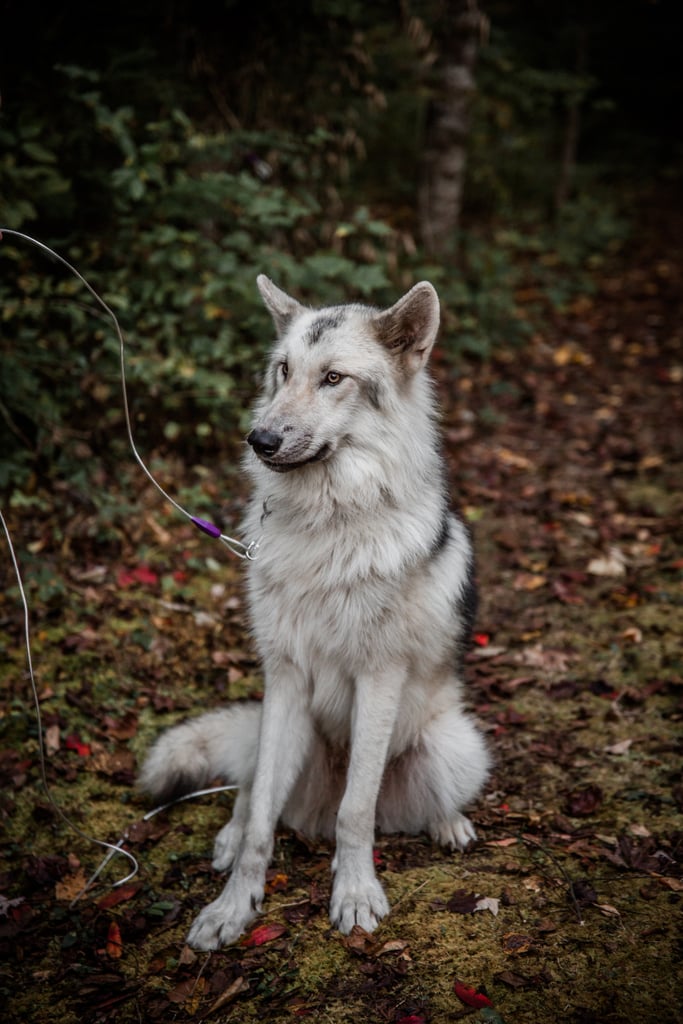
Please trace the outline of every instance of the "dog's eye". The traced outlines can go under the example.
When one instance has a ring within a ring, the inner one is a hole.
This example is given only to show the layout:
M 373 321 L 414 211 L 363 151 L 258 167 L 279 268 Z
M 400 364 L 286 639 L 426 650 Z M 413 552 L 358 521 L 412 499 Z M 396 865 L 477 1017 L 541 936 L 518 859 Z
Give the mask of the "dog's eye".
M 280 365 L 280 369 L 283 379 L 286 380 L 289 372 L 288 363 L 285 359 Z
M 332 386 L 336 386 L 342 381 L 343 377 L 341 373 L 334 371 L 329 371 L 325 376 L 323 382 L 325 385 Z

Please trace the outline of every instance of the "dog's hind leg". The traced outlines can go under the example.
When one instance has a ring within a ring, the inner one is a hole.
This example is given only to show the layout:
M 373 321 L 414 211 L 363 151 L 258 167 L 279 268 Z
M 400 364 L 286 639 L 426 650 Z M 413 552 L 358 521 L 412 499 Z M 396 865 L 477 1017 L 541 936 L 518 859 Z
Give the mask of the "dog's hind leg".
M 432 719 L 424 729 L 418 743 L 388 766 L 378 803 L 377 822 L 381 832 L 405 831 L 409 833 L 426 832 L 441 845 L 461 849 L 477 837 L 473 825 L 462 812 L 463 808 L 478 795 L 488 775 L 490 760 L 484 739 L 471 718 L 456 705 Z

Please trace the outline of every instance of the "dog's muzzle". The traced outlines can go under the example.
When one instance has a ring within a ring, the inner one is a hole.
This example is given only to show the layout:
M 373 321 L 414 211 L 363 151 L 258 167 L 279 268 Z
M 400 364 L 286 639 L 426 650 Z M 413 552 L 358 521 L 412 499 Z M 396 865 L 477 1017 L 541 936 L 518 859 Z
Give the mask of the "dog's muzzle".
M 283 436 L 268 430 L 259 428 L 254 428 L 247 437 L 247 441 L 264 464 L 270 469 L 277 472 L 286 472 L 325 460 L 331 454 L 332 448 L 327 442 L 311 455 L 303 459 L 295 459 L 285 456 L 278 456 L 283 440 Z

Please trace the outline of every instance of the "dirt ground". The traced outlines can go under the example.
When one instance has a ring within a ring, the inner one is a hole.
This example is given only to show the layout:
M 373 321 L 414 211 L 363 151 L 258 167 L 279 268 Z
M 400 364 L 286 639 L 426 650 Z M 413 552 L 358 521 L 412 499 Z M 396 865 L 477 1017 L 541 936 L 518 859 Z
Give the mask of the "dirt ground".
M 51 809 L 40 786 L 35 719 L 25 667 L 20 603 L 8 572 L 0 604 L 0 755 L 1 791 L 0 934 L 4 1020 L 15 1022 L 285 1021 L 308 1017 L 322 1022 L 443 1022 L 461 1019 L 522 1024 L 639 1024 L 683 1020 L 681 941 L 683 798 L 681 767 L 683 580 L 682 522 L 683 500 L 683 246 L 664 223 L 656 246 L 641 236 L 596 282 L 596 292 L 581 297 L 524 348 L 499 352 L 489 364 L 437 362 L 454 499 L 475 531 L 482 603 L 468 666 L 471 700 L 488 734 L 497 765 L 485 795 L 472 812 L 480 840 L 463 855 L 449 855 L 424 838 L 378 837 L 375 861 L 394 910 L 374 935 L 339 936 L 327 922 L 330 847 L 279 832 L 264 914 L 242 944 L 213 954 L 196 954 L 183 945 L 190 919 L 222 884 L 209 865 L 212 837 L 229 813 L 230 794 L 180 804 L 143 822 L 147 807 L 133 791 L 136 761 L 160 729 L 188 713 L 260 690 L 259 670 L 245 633 L 238 564 L 162 506 L 156 493 L 134 482 L 136 510 L 103 534 L 92 507 L 60 520 L 61 498 L 9 514 L 19 560 L 26 562 L 35 664 L 47 738 L 49 779 L 62 809 L 86 832 L 115 843 L 123 834 L 140 864 L 138 875 L 117 889 L 108 885 L 128 873 L 128 862 L 116 857 L 89 892 L 74 902 L 102 853 L 69 830 Z M 185 479 L 189 493 L 224 507 L 230 523 L 240 514 L 239 477 L 168 463 L 162 469 L 170 486 Z

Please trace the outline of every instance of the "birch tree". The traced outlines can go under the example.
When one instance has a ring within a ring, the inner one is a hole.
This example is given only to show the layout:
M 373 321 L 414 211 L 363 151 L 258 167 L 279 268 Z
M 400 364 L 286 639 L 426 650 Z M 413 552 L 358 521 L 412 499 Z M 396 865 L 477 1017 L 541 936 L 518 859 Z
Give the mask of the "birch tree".
M 461 209 L 466 165 L 466 146 L 469 128 L 469 112 L 475 85 L 474 71 L 479 44 L 486 21 L 475 0 L 442 0 L 435 25 L 435 34 L 439 55 L 433 70 L 432 94 L 428 109 L 418 193 L 418 210 L 421 238 L 427 252 L 434 256 L 442 255 L 453 248 Z

